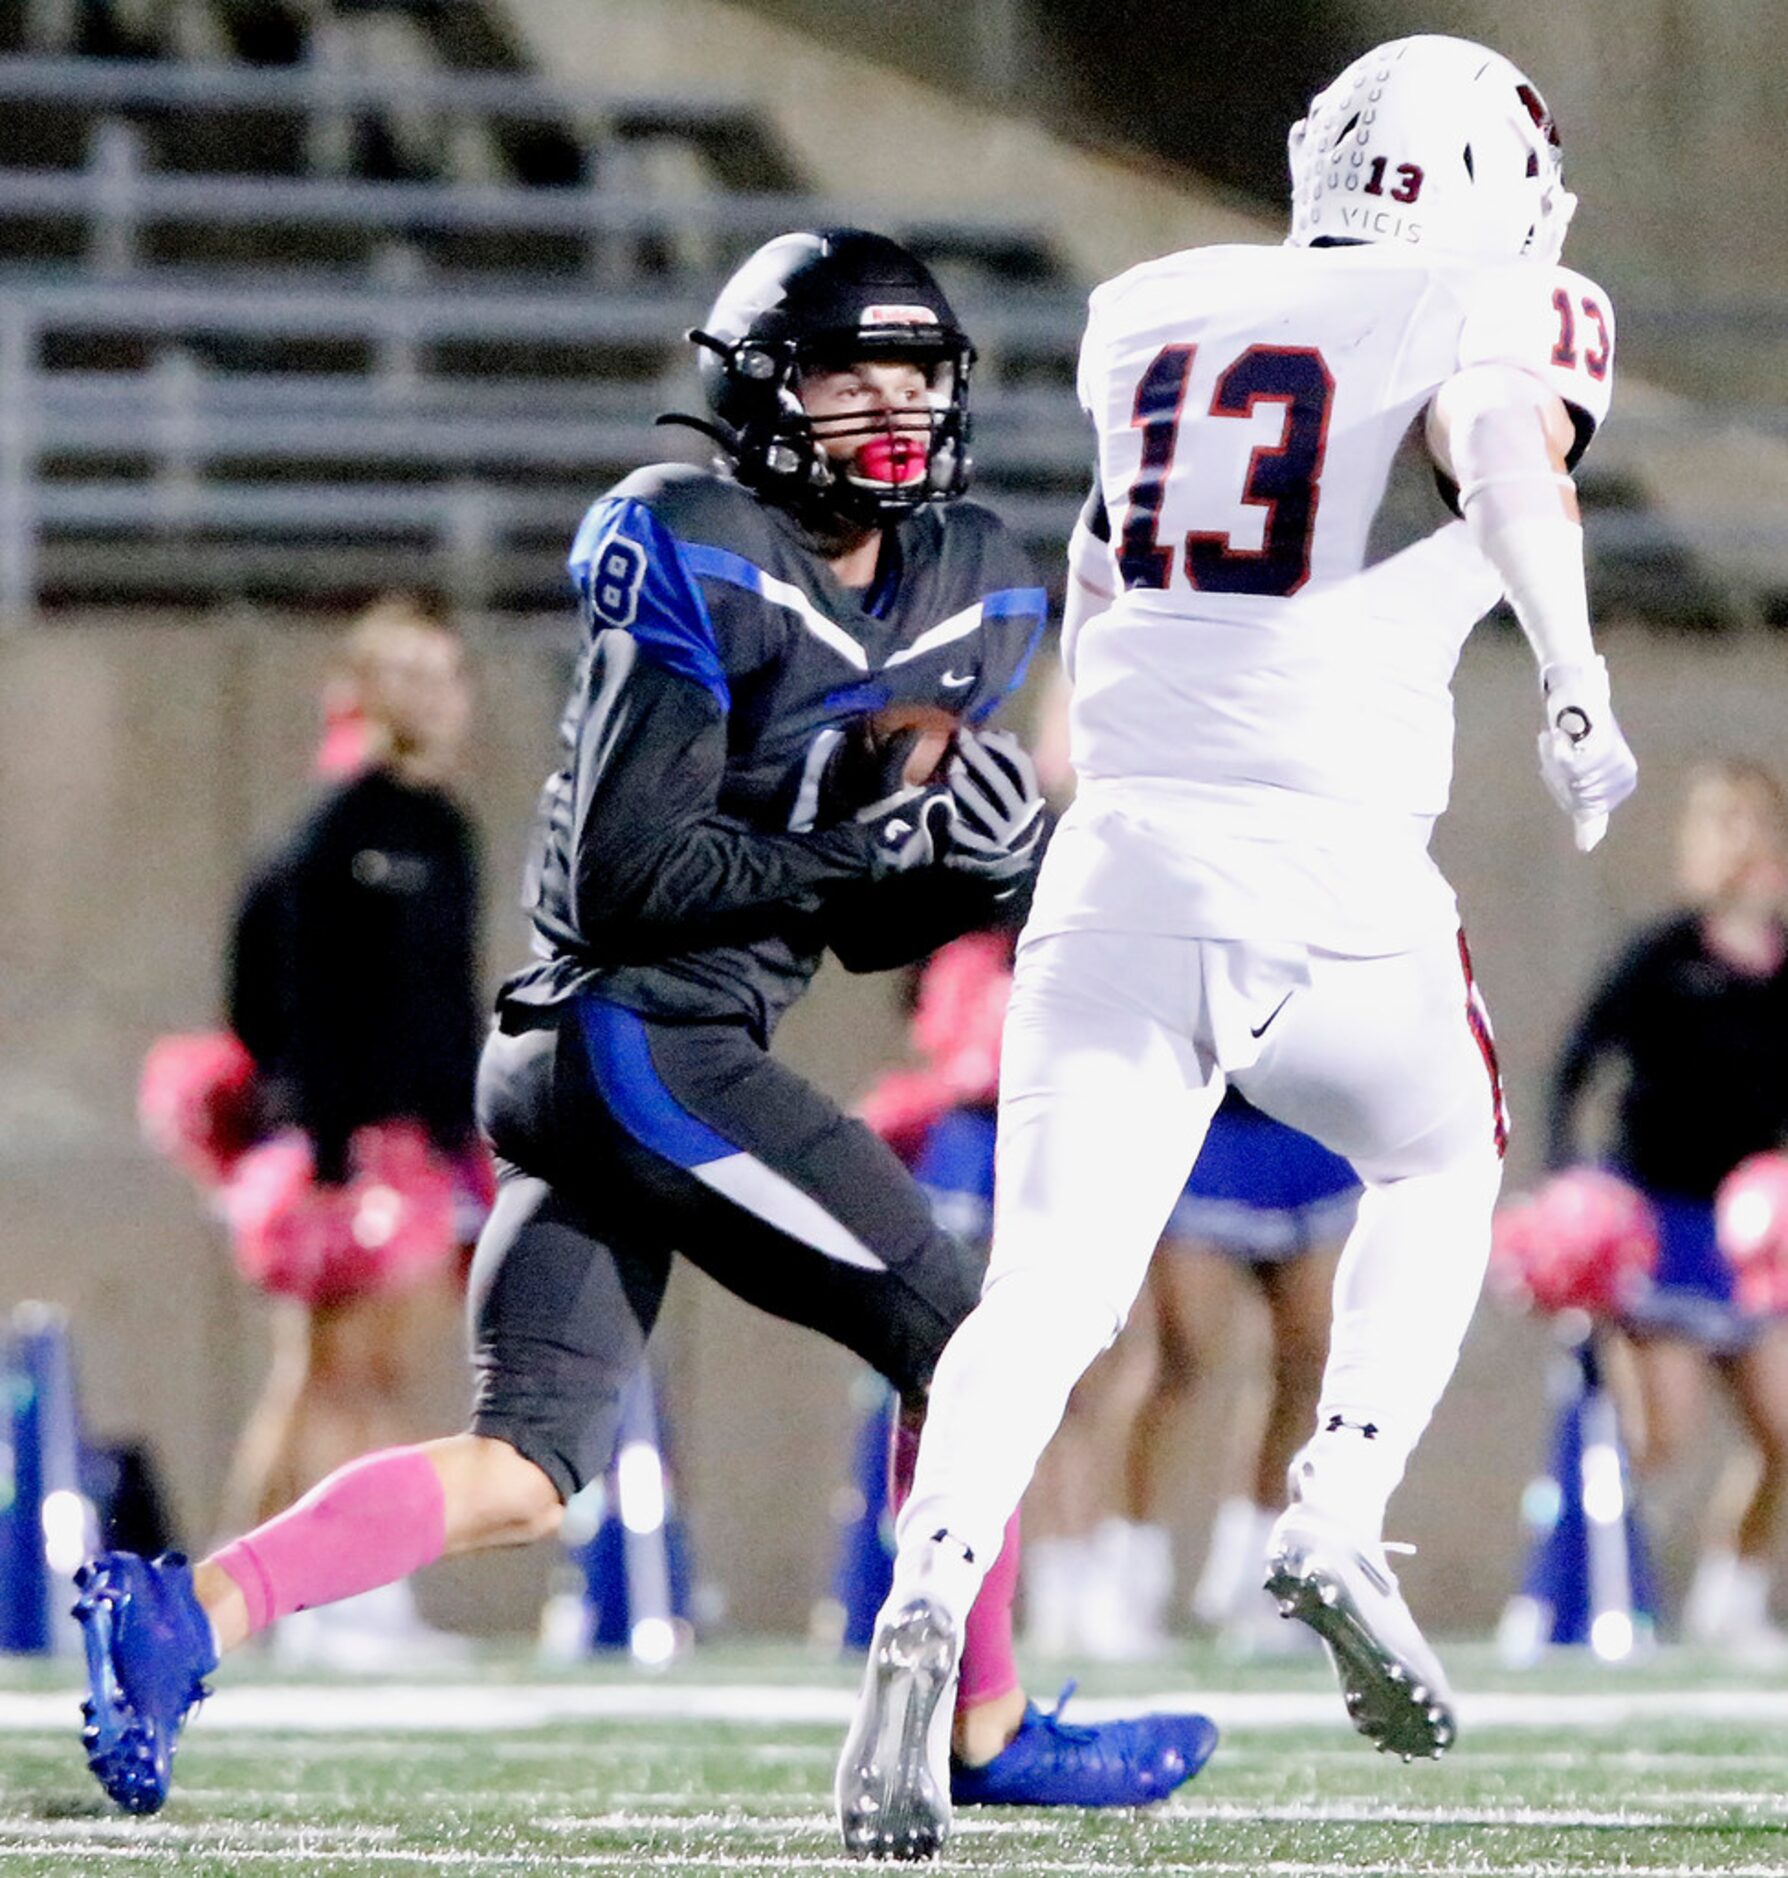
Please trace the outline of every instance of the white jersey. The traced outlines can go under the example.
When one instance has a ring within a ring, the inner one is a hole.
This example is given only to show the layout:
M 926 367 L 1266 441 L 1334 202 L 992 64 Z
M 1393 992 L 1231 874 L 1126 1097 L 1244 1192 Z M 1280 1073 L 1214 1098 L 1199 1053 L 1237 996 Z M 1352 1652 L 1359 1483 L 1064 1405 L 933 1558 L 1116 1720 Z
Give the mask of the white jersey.
M 1574 409 L 1582 441 L 1607 411 L 1614 337 L 1608 296 L 1579 274 L 1530 262 L 1475 266 L 1367 245 L 1324 249 L 1225 246 L 1184 252 L 1136 268 L 1094 291 L 1080 365 L 1080 398 L 1093 419 L 1118 600 L 1063 648 L 1074 683 L 1070 737 L 1081 793 L 1056 838 L 1039 892 L 1033 929 L 1110 927 L 1295 943 L 1362 955 L 1407 949 L 1456 910 L 1425 849 L 1450 785 L 1453 725 L 1450 683 L 1465 635 L 1502 594 L 1499 578 L 1457 522 L 1370 568 L 1366 542 L 1399 449 L 1440 385 L 1468 364 L 1513 363 L 1537 373 Z

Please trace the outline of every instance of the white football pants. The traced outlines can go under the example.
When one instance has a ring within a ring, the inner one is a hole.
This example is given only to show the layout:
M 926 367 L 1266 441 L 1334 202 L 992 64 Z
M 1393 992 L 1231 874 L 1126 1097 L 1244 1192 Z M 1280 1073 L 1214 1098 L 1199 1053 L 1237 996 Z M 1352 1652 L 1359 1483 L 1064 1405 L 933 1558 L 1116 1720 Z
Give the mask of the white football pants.
M 1483 1279 L 1506 1124 L 1487 1021 L 1457 935 L 1412 953 L 1369 959 L 1137 933 L 1066 931 L 1024 941 L 1004 1035 L 992 1256 L 980 1303 L 951 1339 L 936 1371 L 913 1492 L 899 1519 L 902 1573 L 919 1568 L 925 1540 L 944 1528 L 970 1550 L 977 1572 L 997 1556 L 1003 1531 L 1080 1375 L 1126 1321 L 1156 1244 L 1230 1079 L 1264 1112 L 1305 1131 L 1353 1163 L 1366 1188 L 1336 1276 L 1331 1346 L 1315 1437 L 1298 1458 L 1299 1494 L 1376 1538 L 1386 1502 L 1453 1371 Z M 958 1573 L 951 1604 L 974 1588 Z

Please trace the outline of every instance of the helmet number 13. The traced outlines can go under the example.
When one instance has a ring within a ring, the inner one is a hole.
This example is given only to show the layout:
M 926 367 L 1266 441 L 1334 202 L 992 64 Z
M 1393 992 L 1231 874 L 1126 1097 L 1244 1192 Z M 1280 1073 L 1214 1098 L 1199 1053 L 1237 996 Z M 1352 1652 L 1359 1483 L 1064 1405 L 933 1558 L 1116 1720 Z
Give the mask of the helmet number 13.
M 1196 590 L 1281 597 L 1296 593 L 1309 578 L 1311 546 L 1334 389 L 1333 379 L 1319 351 L 1306 347 L 1252 345 L 1217 375 L 1209 407 L 1210 418 L 1251 418 L 1260 403 L 1284 407 L 1279 441 L 1254 448 L 1239 492 L 1242 503 L 1264 510 L 1261 546 L 1235 549 L 1225 532 L 1190 532 L 1184 538 L 1183 558 L 1157 537 L 1161 510 L 1176 451 L 1196 346 L 1183 344 L 1162 347 L 1143 373 L 1135 395 L 1131 425 L 1142 433 L 1141 463 L 1131 490 L 1119 546 L 1119 568 L 1126 589 L 1167 589 L 1181 558 L 1188 583 Z

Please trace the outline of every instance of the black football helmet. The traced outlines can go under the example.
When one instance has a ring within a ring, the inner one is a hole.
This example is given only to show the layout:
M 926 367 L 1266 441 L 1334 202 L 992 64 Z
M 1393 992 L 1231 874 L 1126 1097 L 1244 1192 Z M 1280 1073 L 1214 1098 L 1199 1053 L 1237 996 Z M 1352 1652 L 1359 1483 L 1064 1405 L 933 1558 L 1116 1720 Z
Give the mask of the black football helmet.
M 917 258 L 887 236 L 845 228 L 786 234 L 763 245 L 722 288 L 705 325 L 687 334 L 698 348 L 700 377 L 714 421 L 697 425 L 725 448 L 741 481 L 759 494 L 814 521 L 879 526 L 962 494 L 970 478 L 968 390 L 974 350 L 932 274 Z M 814 420 L 804 408 L 798 391 L 804 370 L 840 368 L 875 358 L 910 360 L 925 367 L 931 388 L 925 428 L 915 432 L 911 413 L 885 422 L 900 448 L 890 447 L 888 461 L 901 465 L 914 437 L 923 441 L 924 467 L 920 473 L 881 481 L 829 456 L 824 447 L 826 426 L 848 422 L 853 437 L 863 430 L 864 419 Z

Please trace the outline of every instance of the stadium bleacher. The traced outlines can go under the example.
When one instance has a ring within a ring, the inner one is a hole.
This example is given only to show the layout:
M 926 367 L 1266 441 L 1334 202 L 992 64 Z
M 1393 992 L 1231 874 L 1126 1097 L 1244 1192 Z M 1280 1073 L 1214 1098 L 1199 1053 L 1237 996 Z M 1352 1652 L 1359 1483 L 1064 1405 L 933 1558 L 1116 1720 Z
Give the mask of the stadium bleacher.
M 562 608 L 561 551 L 589 497 L 637 463 L 689 447 L 652 429 L 654 415 L 696 398 L 683 330 L 702 316 L 717 279 L 762 240 L 793 225 L 859 220 L 889 229 L 939 267 L 980 347 L 976 451 L 980 490 L 1054 568 L 1083 484 L 1086 444 L 1071 385 L 1085 286 L 1058 261 L 1046 230 L 998 213 L 917 214 L 816 196 L 767 115 L 736 97 L 692 91 L 596 93 L 531 73 L 500 13 L 480 0 L 334 0 L 308 7 L 218 0 L 33 0 L 0 13 L 0 617 L 231 605 L 337 611 L 397 583 L 464 611 L 539 617 Z M 1719 408 L 1627 397 L 1618 458 L 1599 450 L 1584 479 L 1599 610 L 1697 626 L 1777 613 L 1779 560 L 1771 506 L 1695 505 L 1700 470 L 1647 475 L 1676 492 L 1664 517 L 1634 472 L 1653 455 L 1698 466 L 1722 450 L 1730 415 Z
M 764 239 L 789 227 L 853 218 L 852 206 L 814 200 L 766 123 L 731 100 L 686 96 L 593 97 L 511 70 L 452 71 L 416 22 L 439 24 L 440 11 L 343 4 L 248 35 L 237 7 L 165 8 L 129 32 L 123 5 L 33 9 L 40 28 L 0 52 L 0 613 L 222 603 L 344 607 L 398 581 L 466 610 L 532 614 L 559 608 L 563 548 L 589 496 L 638 462 L 678 451 L 651 419 L 694 395 L 683 330 L 702 316 L 715 280 Z M 981 347 L 982 485 L 1039 549 L 1065 540 L 1083 473 L 1084 443 L 1070 388 L 1082 299 L 1032 228 L 966 216 L 892 223 L 959 291 Z M 506 57 L 498 30 L 463 7 L 443 46 Z M 381 63 L 375 30 L 404 23 L 401 63 Z

